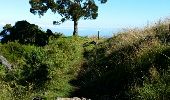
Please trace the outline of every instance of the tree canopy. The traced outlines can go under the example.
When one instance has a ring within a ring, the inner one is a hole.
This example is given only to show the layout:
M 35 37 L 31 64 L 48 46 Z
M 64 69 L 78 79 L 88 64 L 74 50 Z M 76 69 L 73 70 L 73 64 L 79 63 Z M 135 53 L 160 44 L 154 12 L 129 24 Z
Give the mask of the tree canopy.
M 2 43 L 6 43 L 10 41 L 14 41 L 18 40 L 19 43 L 26 44 L 34 44 L 39 46 L 43 46 L 47 44 L 48 40 L 48 37 L 54 33 L 50 32 L 52 31 L 48 29 L 47 32 L 42 31 L 38 26 L 34 24 L 30 24 L 29 22 L 25 21 L 19 21 L 13 26 L 10 25 L 12 24 L 7 24 L 3 27 L 3 31 L 0 34 L 1 38 L 2 37 L 1 41 Z
M 78 22 L 81 18 L 85 20 L 88 19 L 96 19 L 98 15 L 98 6 L 96 4 L 95 0 L 30 0 L 29 2 L 31 6 L 30 11 L 30 12 L 34 14 L 38 13 L 41 17 L 42 16 L 50 9 L 53 13 L 57 13 L 62 16 L 61 20 L 59 21 L 54 21 L 53 24 L 57 24 L 57 25 L 62 23 L 68 20 L 74 21 L 74 30 L 73 35 L 78 35 Z M 97 0 L 100 1 L 101 3 L 105 3 L 108 1 L 106 0 Z

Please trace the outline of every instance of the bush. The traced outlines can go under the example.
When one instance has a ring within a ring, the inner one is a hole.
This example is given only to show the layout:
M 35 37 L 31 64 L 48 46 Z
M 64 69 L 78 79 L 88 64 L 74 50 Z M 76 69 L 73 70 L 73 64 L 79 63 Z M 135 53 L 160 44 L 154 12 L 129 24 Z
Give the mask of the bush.
M 70 96 L 70 93 L 76 88 L 69 83 L 71 80 L 76 78 L 78 72 L 83 59 L 82 60 L 83 55 L 82 57 L 83 50 L 81 42 L 77 42 L 82 40 L 78 38 L 70 38 L 70 39 L 59 37 L 61 38 L 51 38 L 49 43 L 50 44 L 43 47 L 40 47 L 28 45 L 22 45 L 17 42 L 9 42 L 6 44 L 0 45 L 1 54 L 5 56 L 13 66 L 13 67 L 12 71 L 6 71 L 0 70 L 4 73 L 0 75 L 1 79 L 0 82 L 2 82 L 2 86 L 4 85 L 7 87 L 3 87 L 4 91 L 8 91 L 8 93 L 4 98 L 5 98 L 9 97 L 7 95 L 10 95 L 10 98 L 15 99 L 24 99 L 24 100 L 32 98 L 37 96 L 42 97 L 48 99 L 54 99 L 58 97 L 65 97 Z M 8 84 L 7 86 L 4 84 Z
M 47 32 L 42 31 L 37 25 L 31 24 L 29 22 L 25 21 L 19 21 L 17 22 L 16 22 L 14 26 L 12 26 L 9 24 L 8 24 L 3 27 L 3 31 L 0 34 L 1 38 L 2 36 L 1 42 L 4 43 L 17 41 L 22 44 L 30 44 L 40 46 L 46 46 L 44 45 L 48 44 L 48 39 L 49 37 L 54 35 L 55 36 L 52 32 L 51 30 L 47 29 Z
M 158 34 L 155 30 L 154 31 L 155 27 L 145 29 L 141 30 L 138 29 L 126 31 L 97 45 L 92 49 L 85 49 L 87 50 L 84 54 L 85 59 L 86 59 L 80 72 L 77 79 L 71 82 L 76 86 L 78 86 L 78 90 L 74 91 L 73 96 L 76 96 L 90 98 L 94 100 L 101 100 L 105 99 L 109 100 L 132 99 L 140 99 L 138 100 L 144 99 L 148 100 L 157 98 L 164 99 L 169 99 L 169 90 L 167 86 L 168 82 L 164 82 L 162 76 L 167 77 L 168 75 L 164 75 L 164 72 L 167 72 L 169 64 L 170 64 L 169 59 L 170 56 L 169 51 L 169 47 L 166 42 L 162 42 L 162 37 L 158 38 L 157 35 Z M 165 89 L 165 85 L 166 87 L 168 89 Z M 159 31 L 162 32 L 164 31 Z
M 4 44 L 0 44 L 0 54 L 4 56 L 13 66 L 13 69 L 10 71 L 6 69 L 0 64 L 0 86 L 2 94 L 0 94 L 0 98 L 12 100 L 16 100 L 20 99 L 29 100 L 35 97 L 39 98 L 48 99 L 52 100 L 58 97 L 68 97 L 74 96 L 90 98 L 94 100 L 109 100 L 134 99 L 155 100 L 170 99 L 169 95 L 170 93 L 170 67 L 170 47 L 168 43 L 168 34 L 165 27 L 168 24 L 163 24 L 156 26 L 144 29 L 137 29 L 125 31 L 109 39 L 103 39 L 96 42 L 90 38 L 78 37 L 51 36 L 49 38 L 48 44 L 43 46 L 29 45 L 20 44 L 19 41 L 11 42 Z M 51 34 L 51 30 L 48 30 L 47 34 Z M 160 29 L 158 31 L 154 29 Z

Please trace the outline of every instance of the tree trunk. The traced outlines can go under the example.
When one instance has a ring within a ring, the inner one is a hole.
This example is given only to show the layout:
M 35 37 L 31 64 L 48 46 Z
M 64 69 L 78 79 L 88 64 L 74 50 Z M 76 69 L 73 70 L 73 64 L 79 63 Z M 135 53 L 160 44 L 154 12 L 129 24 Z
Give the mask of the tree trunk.
M 73 36 L 77 36 L 78 34 L 78 20 L 74 20 L 74 29 Z

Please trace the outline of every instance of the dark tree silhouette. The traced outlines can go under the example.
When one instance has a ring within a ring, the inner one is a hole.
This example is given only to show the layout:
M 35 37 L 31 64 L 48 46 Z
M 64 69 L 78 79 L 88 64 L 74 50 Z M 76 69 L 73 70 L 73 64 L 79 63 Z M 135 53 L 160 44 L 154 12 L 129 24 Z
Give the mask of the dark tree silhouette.
M 59 21 L 54 21 L 53 24 L 60 24 L 66 21 L 66 20 L 70 20 L 74 21 L 74 30 L 73 35 L 78 35 L 78 21 L 82 18 L 86 20 L 87 19 L 96 19 L 98 15 L 98 7 L 95 2 L 95 0 L 30 0 L 29 2 L 31 6 L 30 11 L 30 12 L 34 14 L 38 13 L 41 16 L 43 16 L 45 12 L 46 13 L 48 9 L 51 9 L 52 12 L 57 13 L 62 16 L 62 19 Z M 97 0 L 100 1 L 102 3 L 104 3 L 108 1 L 106 0 Z
M 52 32 L 51 30 L 47 30 L 47 33 L 43 32 L 38 26 L 34 24 L 30 24 L 29 22 L 25 21 L 18 21 L 13 27 L 9 24 L 8 24 L 3 27 L 3 31 L 0 34 L 1 38 L 2 37 L 1 41 L 2 43 L 6 43 L 10 41 L 14 41 L 18 40 L 19 43 L 26 44 L 34 44 L 39 46 L 43 46 L 47 44 L 48 42 L 48 37 L 54 34 Z

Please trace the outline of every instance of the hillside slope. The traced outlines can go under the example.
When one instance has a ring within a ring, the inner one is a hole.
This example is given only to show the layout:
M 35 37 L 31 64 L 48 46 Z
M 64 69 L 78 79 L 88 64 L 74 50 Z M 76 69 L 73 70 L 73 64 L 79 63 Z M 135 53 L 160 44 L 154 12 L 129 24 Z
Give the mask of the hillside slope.
M 51 36 L 47 45 L 43 46 L 38 46 L 30 44 L 21 44 L 16 41 L 0 44 L 0 55 L 3 55 L 12 65 L 12 70 L 10 71 L 0 64 L 0 97 L 3 100 L 17 100 L 21 99 L 25 100 L 29 100 L 35 97 L 39 97 L 45 100 L 54 100 L 58 97 L 83 97 L 90 98 L 93 100 L 119 100 L 123 99 L 146 100 L 166 100 L 170 99 L 170 44 L 170 38 L 169 21 L 165 20 L 152 26 L 141 29 L 132 29 L 124 31 L 108 39 L 95 40 L 94 38 L 80 37 L 63 37 L 65 36 L 55 37 Z

